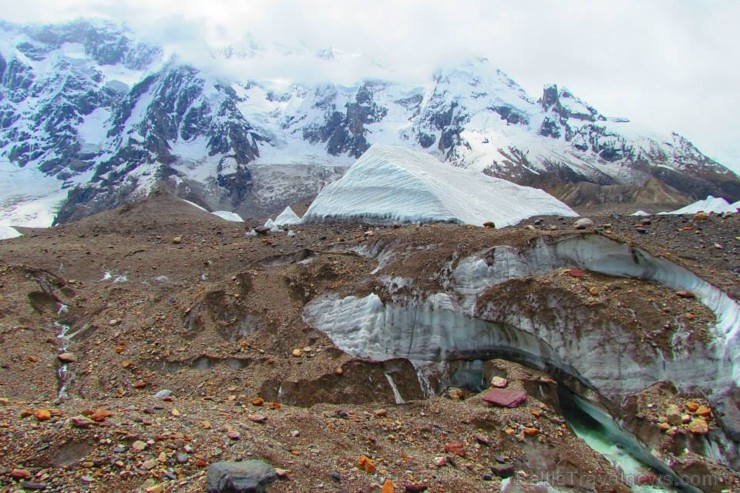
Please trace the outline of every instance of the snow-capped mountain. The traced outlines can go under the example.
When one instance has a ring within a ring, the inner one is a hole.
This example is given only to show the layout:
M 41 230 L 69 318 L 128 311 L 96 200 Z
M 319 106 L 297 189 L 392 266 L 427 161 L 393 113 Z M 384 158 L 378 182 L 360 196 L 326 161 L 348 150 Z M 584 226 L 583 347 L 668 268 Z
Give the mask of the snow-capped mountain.
M 483 58 L 442 68 L 419 83 L 398 82 L 377 62 L 332 48 L 314 50 L 302 45 L 264 45 L 249 37 L 232 47 L 213 50 L 214 63 L 227 61 L 231 69 L 228 73 L 185 64 L 177 56 L 165 57 L 162 49 L 138 41 L 135 34 L 111 23 L 78 21 L 64 25 L 38 26 L 0 25 L 0 174 L 0 219 L 7 224 L 45 225 L 72 220 L 130 201 L 160 185 L 170 187 L 183 197 L 216 210 L 233 210 L 244 217 L 271 212 L 314 195 L 325 185 L 334 180 L 373 144 L 399 145 L 426 152 L 450 164 L 547 190 L 572 204 L 604 199 L 600 189 L 611 186 L 609 197 L 626 197 L 648 184 L 667 197 L 700 198 L 710 194 L 735 201 L 740 198 L 738 176 L 701 153 L 692 143 L 677 134 L 654 132 L 622 118 L 608 118 L 564 88 L 549 85 L 535 98 Z M 314 67 L 315 74 L 328 67 L 374 66 L 379 77 L 350 83 L 316 82 L 314 76 L 303 83 L 261 78 L 247 68 L 282 57 L 289 64 Z

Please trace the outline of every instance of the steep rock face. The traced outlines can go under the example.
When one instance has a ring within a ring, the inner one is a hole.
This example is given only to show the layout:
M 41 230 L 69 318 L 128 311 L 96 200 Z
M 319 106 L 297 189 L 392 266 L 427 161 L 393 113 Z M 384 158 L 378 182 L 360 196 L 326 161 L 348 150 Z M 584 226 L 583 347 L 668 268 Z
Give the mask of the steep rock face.
M 368 131 L 366 125 L 379 122 L 386 116 L 388 110 L 374 101 L 375 91 L 384 87 L 382 83 L 365 82 L 356 91 L 354 95 L 340 94 L 339 89 L 331 85 L 315 89 L 316 98 L 312 103 L 312 108 L 322 112 L 322 118 L 317 122 L 310 123 L 302 128 L 303 139 L 313 144 L 320 142 L 325 145 L 326 152 L 334 157 L 345 154 L 356 158 L 363 154 L 370 146 L 366 138 Z

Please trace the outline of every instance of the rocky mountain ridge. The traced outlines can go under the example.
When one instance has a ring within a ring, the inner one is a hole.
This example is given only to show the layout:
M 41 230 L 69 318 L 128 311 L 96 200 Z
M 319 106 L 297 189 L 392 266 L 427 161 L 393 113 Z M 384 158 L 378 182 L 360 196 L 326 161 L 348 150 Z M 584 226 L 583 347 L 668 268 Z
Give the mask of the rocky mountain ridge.
M 24 174 L 38 169 L 53 192 L 62 197 L 55 223 L 63 223 L 122 204 L 164 185 L 178 194 L 213 209 L 231 209 L 245 216 L 264 214 L 312 196 L 374 143 L 402 145 L 428 152 L 455 166 L 471 168 L 492 176 L 542 188 L 576 205 L 633 200 L 647 186 L 675 204 L 712 194 L 734 202 L 740 198 L 740 186 L 736 174 L 701 153 L 690 141 L 676 134 L 652 132 L 622 118 L 608 118 L 564 88 L 549 84 L 537 100 L 485 59 L 468 60 L 439 70 L 428 80 L 413 84 L 382 80 L 366 80 L 348 85 L 333 83 L 290 84 L 250 77 L 230 81 L 164 54 L 162 49 L 137 41 L 134 34 L 112 23 L 78 21 L 63 25 L 37 26 L 0 25 L 0 160 L 1 171 Z M 19 189 L 0 204 L 4 222 L 23 223 L 38 200 L 47 199 Z M 271 51 L 252 39 L 243 46 L 214 52 L 213 57 L 227 61 L 272 56 L 295 56 L 286 47 Z M 365 63 L 364 59 L 331 49 L 308 53 L 318 64 Z

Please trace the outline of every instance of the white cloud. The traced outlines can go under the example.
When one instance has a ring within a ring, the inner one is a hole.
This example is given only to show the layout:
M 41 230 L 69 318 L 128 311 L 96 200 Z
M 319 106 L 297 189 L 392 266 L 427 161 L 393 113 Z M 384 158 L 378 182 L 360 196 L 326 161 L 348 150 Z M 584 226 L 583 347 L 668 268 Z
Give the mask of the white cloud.
M 735 21 L 740 18 L 740 3 L 735 0 L 577 0 L 469 0 L 462 2 L 431 0 L 362 0 L 253 0 L 237 2 L 230 0 L 70 0 L 32 0 L 21 3 L 11 0 L 0 0 L 0 9 L 7 20 L 21 22 L 49 22 L 85 16 L 103 16 L 127 23 L 153 41 L 163 42 L 189 59 L 205 63 L 209 56 L 203 42 L 221 47 L 251 32 L 256 39 L 281 41 L 291 44 L 301 42 L 313 49 L 331 46 L 349 52 L 360 52 L 384 65 L 398 77 L 421 79 L 442 63 L 474 55 L 485 56 L 538 97 L 545 82 L 563 84 L 607 115 L 625 116 L 662 130 L 675 130 L 691 138 L 703 151 L 740 170 L 740 126 L 734 121 L 740 112 L 740 64 L 735 63 L 740 37 Z M 322 71 L 296 56 L 287 67 L 264 59 L 250 65 L 231 64 L 229 71 L 254 71 L 255 76 L 322 77 Z M 357 63 L 338 76 L 342 79 L 368 75 Z

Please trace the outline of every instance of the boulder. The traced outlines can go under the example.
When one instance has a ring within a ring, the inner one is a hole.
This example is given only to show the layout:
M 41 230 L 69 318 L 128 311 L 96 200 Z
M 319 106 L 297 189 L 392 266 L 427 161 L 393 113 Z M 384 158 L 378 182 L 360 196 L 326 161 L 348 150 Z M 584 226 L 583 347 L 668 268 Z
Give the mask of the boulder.
M 240 462 L 218 462 L 210 465 L 207 472 L 206 493 L 264 493 L 268 485 L 277 479 L 277 473 L 272 466 L 261 460 L 249 460 Z

